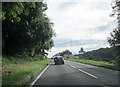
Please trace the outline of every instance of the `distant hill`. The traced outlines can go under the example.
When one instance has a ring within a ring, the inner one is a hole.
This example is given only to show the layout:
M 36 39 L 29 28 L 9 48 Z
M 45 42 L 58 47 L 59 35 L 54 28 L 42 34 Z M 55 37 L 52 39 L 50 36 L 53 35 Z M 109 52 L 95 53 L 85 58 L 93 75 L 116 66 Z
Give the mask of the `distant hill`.
M 84 54 L 83 53 L 83 58 L 87 59 L 98 60 L 107 61 L 116 60 L 115 51 L 114 47 L 110 47 L 112 48 L 100 48 L 100 49 L 87 52 Z

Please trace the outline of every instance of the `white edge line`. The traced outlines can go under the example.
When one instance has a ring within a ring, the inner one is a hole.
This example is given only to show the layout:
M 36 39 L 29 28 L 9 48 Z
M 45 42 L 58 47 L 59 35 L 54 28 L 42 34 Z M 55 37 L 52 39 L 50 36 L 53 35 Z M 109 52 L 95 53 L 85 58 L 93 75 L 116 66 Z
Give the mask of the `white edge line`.
M 42 75 L 47 69 L 50 65 L 52 62 L 41 72 L 38 76 L 37 76 L 35 80 L 31 83 L 29 87 L 32 87 L 35 83 Z
M 80 71 L 92 77 L 97 78 L 99 78 L 95 76 L 81 69 L 77 69 Z

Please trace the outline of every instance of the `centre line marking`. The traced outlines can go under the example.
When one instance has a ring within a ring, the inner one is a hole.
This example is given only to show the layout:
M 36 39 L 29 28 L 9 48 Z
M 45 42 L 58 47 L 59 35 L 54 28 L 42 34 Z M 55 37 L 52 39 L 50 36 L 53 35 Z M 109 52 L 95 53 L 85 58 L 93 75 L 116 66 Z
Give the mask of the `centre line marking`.
M 77 69 L 80 71 L 92 77 L 97 79 L 98 77 L 95 76 L 81 69 Z
M 69 64 L 72 68 L 77 68 L 75 67 L 74 66 Z

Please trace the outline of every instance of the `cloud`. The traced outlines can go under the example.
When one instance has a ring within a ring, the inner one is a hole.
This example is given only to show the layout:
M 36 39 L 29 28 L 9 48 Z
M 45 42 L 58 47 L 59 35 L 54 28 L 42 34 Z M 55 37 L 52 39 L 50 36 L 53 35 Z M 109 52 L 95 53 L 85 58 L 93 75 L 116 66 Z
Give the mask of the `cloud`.
M 61 11 L 65 10 L 69 10 L 70 9 L 77 4 L 79 3 L 77 2 L 62 2 L 61 4 L 57 6 L 58 10 L 63 10 Z
M 70 0 L 49 0 L 47 1 L 48 7 L 48 11 L 47 9 L 46 13 L 51 19 L 54 24 L 54 29 L 57 34 L 57 37 L 54 39 L 55 43 L 55 47 L 53 48 L 53 52 L 50 54 L 54 54 L 54 50 L 55 52 L 59 51 L 58 52 L 66 48 L 66 47 L 68 48 L 70 46 L 69 41 L 77 41 L 75 42 L 78 43 L 74 46 L 77 50 L 77 46 L 84 46 L 87 49 L 96 49 L 96 47 L 105 47 L 109 45 L 107 42 L 107 37 L 108 37 L 111 35 L 108 33 L 112 32 L 113 28 L 115 27 L 115 23 L 113 22 L 113 18 L 110 18 L 111 8 L 110 3 L 111 5 L 111 0 L 74 0 L 76 1 Z M 84 41 L 80 43 L 78 42 L 79 40 Z M 97 41 L 99 42 L 94 43 L 92 42 Z M 101 45 L 99 41 L 101 41 L 102 44 Z M 69 42 L 65 42 L 65 40 L 67 41 Z M 90 44 L 91 46 L 88 45 Z M 85 42 L 86 40 L 86 44 Z M 80 45 L 78 45 L 79 43 Z M 82 43 L 82 45 L 81 44 Z

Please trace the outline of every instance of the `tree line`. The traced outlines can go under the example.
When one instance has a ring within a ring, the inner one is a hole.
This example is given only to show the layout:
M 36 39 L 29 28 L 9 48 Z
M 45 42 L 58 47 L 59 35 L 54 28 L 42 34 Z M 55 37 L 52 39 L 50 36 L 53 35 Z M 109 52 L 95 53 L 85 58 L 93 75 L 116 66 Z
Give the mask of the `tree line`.
M 41 59 L 45 56 L 47 55 L 47 51 L 49 51 L 54 45 L 54 43 L 52 37 L 56 36 L 55 35 L 55 33 L 53 29 L 53 24 L 49 18 L 46 14 L 45 12 L 47 9 L 47 4 L 44 2 L 3 2 L 2 5 L 2 53 L 3 55 L 16 56 L 22 56 L 20 57 L 26 56 L 30 56 L 32 57 L 37 56 L 39 55 Z
M 64 55 L 69 55 L 67 56 L 72 55 L 73 55 L 71 51 L 70 53 L 70 51 L 66 49 L 67 50 L 57 53 L 54 55 L 52 56 L 63 56 L 64 58 Z

